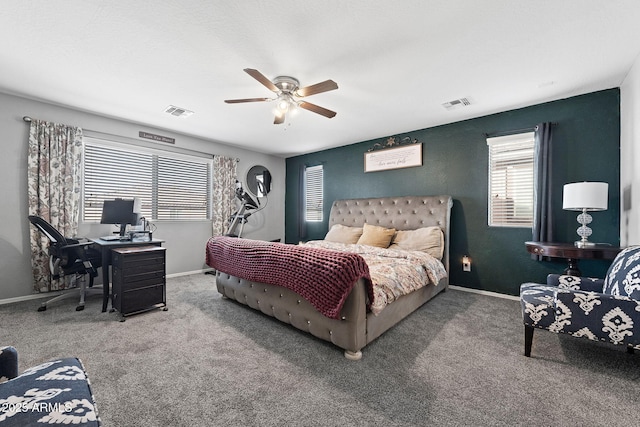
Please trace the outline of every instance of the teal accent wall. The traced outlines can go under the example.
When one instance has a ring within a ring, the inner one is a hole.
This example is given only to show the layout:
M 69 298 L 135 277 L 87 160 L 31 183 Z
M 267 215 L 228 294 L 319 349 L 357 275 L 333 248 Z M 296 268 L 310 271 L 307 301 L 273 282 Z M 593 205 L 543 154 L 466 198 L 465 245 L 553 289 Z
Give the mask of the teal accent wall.
M 520 283 L 531 281 L 544 282 L 548 273 L 559 273 L 567 266 L 563 260 L 543 261 L 532 260 L 523 243 L 531 238 L 531 228 L 493 228 L 487 225 L 488 157 L 486 135 L 534 127 L 539 122 L 553 122 L 553 160 L 555 241 L 572 242 L 577 239 L 577 213 L 562 210 L 562 188 L 565 183 L 581 181 L 601 181 L 609 183 L 609 207 L 607 211 L 593 213 L 591 241 L 619 245 L 620 121 L 620 91 L 616 88 L 440 126 L 393 135 L 386 135 L 378 139 L 294 157 L 286 159 L 285 238 L 287 243 L 296 243 L 302 240 L 322 239 L 327 231 L 328 214 L 333 200 L 349 198 L 447 194 L 453 197 L 451 232 L 451 283 L 460 286 L 518 296 Z M 411 168 L 364 173 L 364 154 L 376 143 L 384 142 L 390 136 L 415 138 L 423 143 L 423 166 Z M 324 164 L 324 221 L 320 223 L 306 223 L 306 237 L 300 234 L 300 167 Z M 584 275 L 602 278 L 610 262 L 581 260 L 579 265 Z M 472 272 L 462 272 L 462 256 L 468 254 L 472 261 Z

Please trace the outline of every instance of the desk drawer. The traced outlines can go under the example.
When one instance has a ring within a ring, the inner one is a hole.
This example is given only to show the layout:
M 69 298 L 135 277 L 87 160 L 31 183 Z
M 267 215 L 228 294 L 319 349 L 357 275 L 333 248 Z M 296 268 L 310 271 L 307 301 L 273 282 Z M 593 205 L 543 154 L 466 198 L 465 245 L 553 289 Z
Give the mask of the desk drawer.
M 164 269 L 163 271 L 158 271 L 134 275 L 126 276 L 124 280 L 119 280 L 115 278 L 117 277 L 114 272 L 114 292 L 117 291 L 124 292 L 137 289 L 159 284 L 164 285 L 166 282 Z
M 114 282 L 120 282 L 144 280 L 149 278 L 158 277 L 165 277 L 165 267 L 163 263 L 162 265 L 151 268 L 147 266 L 138 267 L 122 268 L 119 266 L 113 266 L 113 277 Z
M 165 304 L 164 284 L 159 284 L 157 285 L 124 292 L 117 293 L 113 295 L 113 305 L 122 315 L 126 315 L 135 312 L 144 310 L 158 304 Z
M 145 254 L 140 256 L 130 255 L 123 258 L 121 263 L 114 261 L 114 264 L 122 264 L 123 269 L 154 269 L 163 268 L 165 263 L 165 259 L 164 254 L 155 255 L 151 256 Z

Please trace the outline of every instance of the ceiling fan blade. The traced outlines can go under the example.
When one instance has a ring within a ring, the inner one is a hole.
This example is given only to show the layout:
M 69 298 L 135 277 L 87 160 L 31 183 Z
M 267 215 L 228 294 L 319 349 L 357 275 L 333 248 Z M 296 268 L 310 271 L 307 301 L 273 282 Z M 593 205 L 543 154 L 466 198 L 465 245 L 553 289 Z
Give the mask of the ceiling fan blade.
M 324 116 L 328 118 L 333 118 L 337 113 L 335 112 L 319 106 L 308 102 L 303 101 L 299 103 L 299 107 L 316 113 Z
M 327 80 L 322 82 L 312 85 L 300 88 L 295 93 L 301 97 L 308 96 L 337 89 L 338 89 L 337 83 L 332 80 Z
M 246 99 L 236 99 L 226 100 L 223 102 L 232 104 L 235 103 L 256 102 L 268 101 L 272 100 L 270 99 L 272 98 L 250 98 Z
M 281 114 L 276 114 L 274 120 L 274 124 L 281 124 L 284 122 L 285 118 L 285 114 L 283 113 Z
M 266 87 L 270 90 L 277 93 L 279 90 L 270 80 L 257 70 L 255 69 L 246 68 L 243 70 L 247 73 Z

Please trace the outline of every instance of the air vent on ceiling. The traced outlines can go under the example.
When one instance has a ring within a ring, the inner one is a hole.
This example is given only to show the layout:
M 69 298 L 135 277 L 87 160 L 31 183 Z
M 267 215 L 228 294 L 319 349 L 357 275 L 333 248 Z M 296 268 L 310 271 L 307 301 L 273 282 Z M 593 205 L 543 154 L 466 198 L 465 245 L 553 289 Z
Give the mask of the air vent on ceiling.
M 450 101 L 442 104 L 442 105 L 445 109 L 450 110 L 460 108 L 471 105 L 471 101 L 468 98 L 464 97 L 465 98 L 461 98 Z
M 193 114 L 194 114 L 194 112 L 189 110 L 171 105 L 164 110 L 167 113 L 177 117 L 187 117 Z

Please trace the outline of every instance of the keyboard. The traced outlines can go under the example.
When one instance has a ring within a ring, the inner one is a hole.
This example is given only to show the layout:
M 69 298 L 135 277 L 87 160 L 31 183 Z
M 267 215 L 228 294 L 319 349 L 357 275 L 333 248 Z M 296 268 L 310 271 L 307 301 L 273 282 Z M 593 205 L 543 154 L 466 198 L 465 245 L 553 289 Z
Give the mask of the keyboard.
M 129 240 L 125 237 L 122 237 L 118 235 L 108 235 L 110 236 L 106 236 L 100 237 L 100 240 L 109 241 L 114 241 Z

